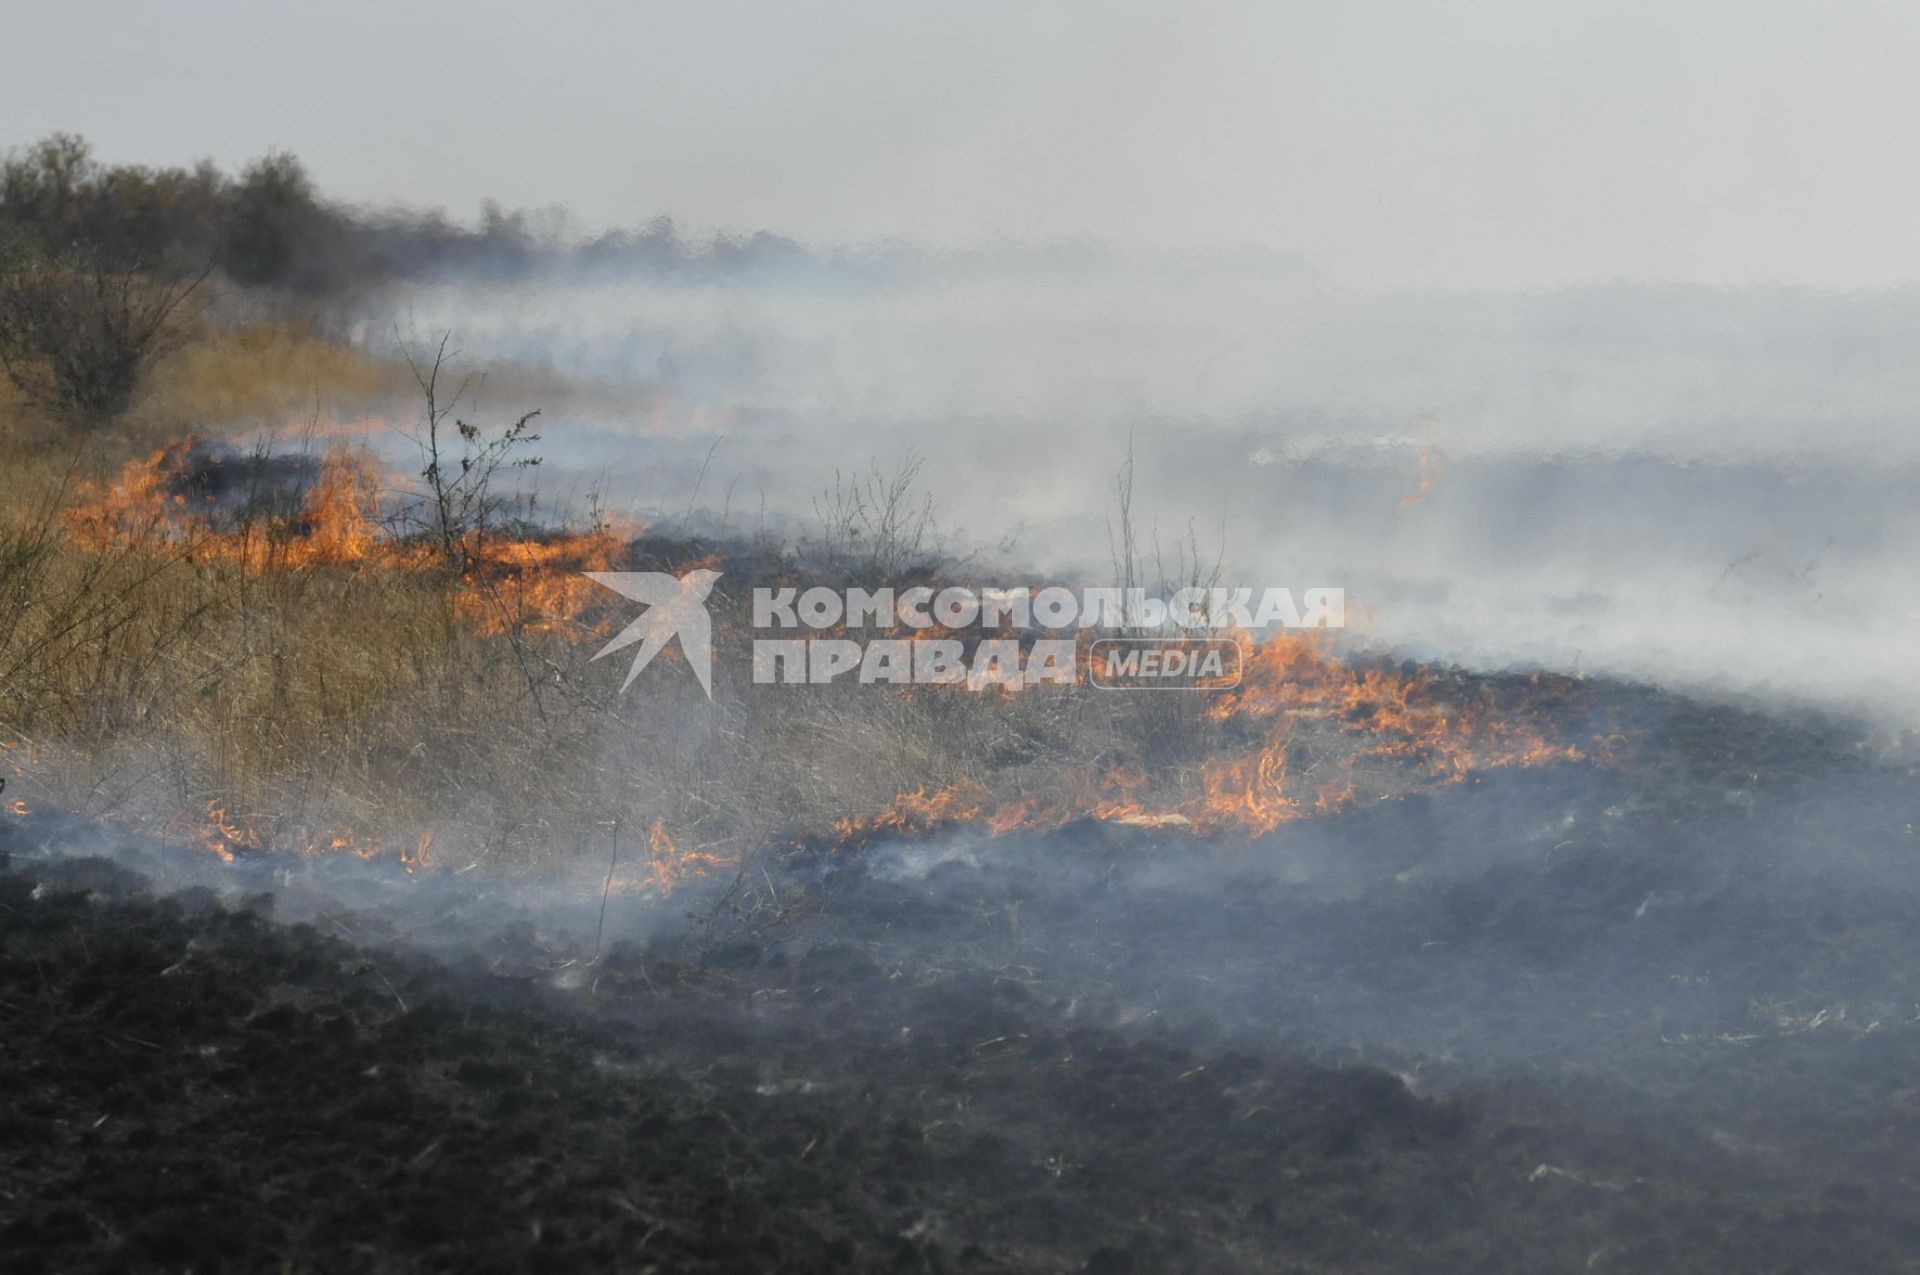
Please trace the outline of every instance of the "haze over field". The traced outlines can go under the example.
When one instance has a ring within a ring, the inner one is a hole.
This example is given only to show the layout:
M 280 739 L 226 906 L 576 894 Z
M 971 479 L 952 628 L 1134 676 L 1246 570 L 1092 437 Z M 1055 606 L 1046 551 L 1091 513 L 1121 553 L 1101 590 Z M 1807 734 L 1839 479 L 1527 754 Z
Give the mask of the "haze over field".
M 1867 1271 L 1912 1269 L 1920 1124 L 1920 667 L 1920 235 L 1920 7 L 1898 3 L 1197 0 L 658 2 L 77 0 L 7 13 L 0 93 L 0 937 L 0 1249 L 14 1270 L 1322 1271 Z M 1074 634 L 965 607 L 995 585 L 1173 589 L 1199 582 L 1261 594 L 1343 587 L 1348 628 L 1228 633 L 1099 614 Z M 867 613 L 874 594 L 958 600 L 930 626 Z
M 1876 709 L 1904 729 L 1920 710 L 1920 681 L 1904 654 L 1919 578 L 1920 515 L 1910 497 L 1920 473 L 1920 375 L 1905 354 L 1920 336 L 1920 293 L 1609 285 L 1515 293 L 1444 291 L 1356 294 L 1262 258 L 1132 256 L 1065 250 L 897 260 L 882 272 L 856 261 L 798 261 L 687 284 L 637 277 L 418 287 L 386 300 L 360 331 L 377 348 L 396 331 L 458 329 L 463 349 L 480 358 L 541 363 L 597 388 L 589 405 L 558 405 L 547 428 L 547 491 L 561 500 L 595 486 L 636 517 L 715 530 L 809 525 L 816 495 L 848 467 L 920 455 L 944 525 L 962 543 L 1095 580 L 1108 570 L 1114 474 L 1131 446 L 1138 465 L 1138 510 L 1172 557 L 1191 534 L 1232 583 L 1347 586 L 1375 644 L 1482 665 L 1529 664 Z
M 303 155 L 325 189 L 364 203 L 549 208 L 535 222 L 555 243 L 668 214 L 687 232 L 786 235 L 699 279 L 582 274 L 500 288 L 449 283 L 383 295 L 363 311 L 365 344 L 450 328 L 471 356 L 535 361 L 613 387 L 587 407 L 549 409 L 550 482 L 573 491 L 591 474 L 617 508 L 796 523 L 837 469 L 922 455 L 950 530 L 1067 569 L 1104 561 L 1112 474 L 1132 440 L 1146 514 L 1171 541 L 1192 521 L 1240 579 L 1348 585 L 1384 643 L 1479 663 L 1531 662 L 1920 712 L 1920 685 L 1899 652 L 1914 615 L 1915 337 L 1920 335 L 1919 172 L 1903 126 L 1920 108 L 1907 60 L 1920 18 L 1900 4 L 1540 5 L 1481 0 L 1468 6 L 1208 4 L 1174 14 L 1146 4 L 579 5 L 561 22 L 509 5 L 330 6 L 326 18 L 222 1 L 160 12 L 112 1 L 35 9 L 12 20 L 22 42 L 93 48 L 96 90 L 77 101 L 53 82 L 58 60 L 25 60 L 0 88 L 0 115 L 17 135 L 78 128 L 110 159 L 236 159 L 278 146 Z M 191 31 L 206 45 L 191 83 L 148 52 Z

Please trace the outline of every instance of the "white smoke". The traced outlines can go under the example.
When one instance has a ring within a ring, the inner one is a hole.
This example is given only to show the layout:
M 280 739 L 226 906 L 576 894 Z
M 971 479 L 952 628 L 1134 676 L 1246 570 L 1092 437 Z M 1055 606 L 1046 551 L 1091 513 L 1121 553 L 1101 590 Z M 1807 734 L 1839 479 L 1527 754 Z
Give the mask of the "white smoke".
M 917 454 L 953 543 L 994 546 L 1017 530 L 1010 555 L 1045 568 L 1098 575 L 1107 569 L 1115 473 L 1132 448 L 1142 528 L 1171 548 L 1192 536 L 1237 585 L 1346 586 L 1373 644 L 1483 666 L 1543 666 L 1881 711 L 1903 727 L 1920 718 L 1920 676 L 1905 655 L 1920 599 L 1920 440 L 1910 408 L 1920 401 L 1920 293 L 1618 285 L 1522 293 L 1342 291 L 1293 264 L 1257 255 L 1128 257 L 1082 246 L 870 261 L 827 254 L 714 282 L 567 278 L 510 286 L 431 284 L 389 296 L 365 329 L 375 341 L 399 312 L 416 331 L 453 329 L 470 358 L 541 363 L 594 391 L 548 414 L 548 484 L 598 483 L 621 505 L 738 533 L 757 522 L 801 528 L 835 473 Z

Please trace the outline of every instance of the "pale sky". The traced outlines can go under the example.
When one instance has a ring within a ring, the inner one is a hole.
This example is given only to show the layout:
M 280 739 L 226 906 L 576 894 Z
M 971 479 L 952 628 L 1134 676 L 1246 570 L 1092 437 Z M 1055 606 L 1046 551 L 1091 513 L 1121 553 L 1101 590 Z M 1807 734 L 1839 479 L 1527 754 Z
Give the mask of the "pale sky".
M 18 145 L 57 129 L 84 133 L 108 160 L 236 163 L 277 146 L 300 154 L 328 192 L 351 199 L 433 205 L 470 218 L 487 196 L 510 206 L 568 205 L 587 226 L 632 225 L 666 212 L 693 228 L 770 229 L 809 241 L 854 244 L 886 237 L 939 245 L 1080 235 L 1149 250 L 1249 245 L 1306 259 L 1332 280 L 1372 287 L 1436 284 L 1511 287 L 1618 278 L 1863 287 L 1920 279 L 1920 4 L 1733 0 L 1561 3 L 1551 0 L 1139 3 L 1129 0 L 514 3 L 491 0 L 349 0 L 308 6 L 248 0 L 69 0 L 31 5 L 0 0 L 0 143 Z

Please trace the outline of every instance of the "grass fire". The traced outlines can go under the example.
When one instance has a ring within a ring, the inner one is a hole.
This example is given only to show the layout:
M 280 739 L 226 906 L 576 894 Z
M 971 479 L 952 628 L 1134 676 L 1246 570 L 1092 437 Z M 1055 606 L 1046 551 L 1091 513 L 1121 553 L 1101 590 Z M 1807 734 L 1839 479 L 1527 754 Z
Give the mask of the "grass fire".
M 1839 18 L 1791 60 L 1818 118 L 1774 130 L 1773 17 L 1653 31 L 1638 19 L 1395 14 L 1357 42 L 1326 15 L 960 12 L 669 14 L 435 16 L 403 4 L 353 48 L 278 15 L 24 19 L 0 163 L 0 1217 L 7 1271 L 1783 1272 L 1911 1270 L 1920 1054 L 1920 688 L 1905 656 L 1920 543 L 1907 255 L 1898 184 L 1850 148 L 1912 95 L 1880 61 L 1899 33 Z M 257 81 L 262 47 L 285 82 L 334 85 L 338 112 L 295 111 Z M 103 92 L 88 106 L 48 77 L 81 61 Z

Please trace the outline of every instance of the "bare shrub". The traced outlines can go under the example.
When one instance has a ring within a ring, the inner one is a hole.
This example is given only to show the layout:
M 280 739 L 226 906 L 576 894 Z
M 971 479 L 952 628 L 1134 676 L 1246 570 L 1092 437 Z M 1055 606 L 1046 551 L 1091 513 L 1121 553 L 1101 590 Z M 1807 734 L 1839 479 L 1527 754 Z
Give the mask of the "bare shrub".
M 1174 542 L 1171 562 L 1156 530 L 1143 539 L 1135 519 L 1135 465 L 1131 441 L 1115 477 L 1115 505 L 1107 521 L 1115 584 L 1130 598 L 1134 590 L 1160 591 L 1169 599 L 1186 588 L 1210 591 L 1219 585 L 1224 565 L 1224 543 L 1210 563 L 1203 554 L 1196 528 L 1189 522 L 1185 537 Z M 1159 764 L 1199 758 L 1212 745 L 1214 733 L 1206 717 L 1207 696 L 1188 694 L 1122 695 L 1101 697 L 1109 709 L 1109 728 L 1134 741 L 1144 756 Z M 1170 623 L 1158 631 L 1129 621 L 1119 628 L 1119 636 L 1148 637 L 1182 633 Z M 1229 636 L 1207 630 L 1201 636 Z
M 523 452 L 540 438 L 530 427 L 541 412 L 532 410 L 491 436 L 453 413 L 472 385 L 463 377 L 448 395 L 441 384 L 453 356 L 447 352 L 451 334 L 442 336 L 431 361 L 423 364 L 410 350 L 402 350 L 424 401 L 424 420 L 414 439 L 422 461 L 420 476 L 425 487 L 425 510 L 412 518 L 439 548 L 448 571 L 458 575 L 469 570 L 480 557 L 485 536 L 498 523 L 509 501 L 494 486 L 504 469 L 536 467 L 541 458 Z
M 880 580 L 894 579 L 922 563 L 934 519 L 931 495 L 916 490 L 923 461 L 910 454 L 894 469 L 885 469 L 877 459 L 865 470 L 846 474 L 836 471 L 834 485 L 814 500 L 818 531 L 811 547 L 827 567 Z
M 15 249 L 0 264 L 0 365 L 27 402 L 69 423 L 92 427 L 113 421 L 126 411 L 145 373 L 182 340 L 182 330 L 170 321 L 206 275 L 171 281 L 157 279 L 133 265 L 114 264 L 104 252 L 76 248 L 58 258 L 44 258 Z

